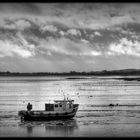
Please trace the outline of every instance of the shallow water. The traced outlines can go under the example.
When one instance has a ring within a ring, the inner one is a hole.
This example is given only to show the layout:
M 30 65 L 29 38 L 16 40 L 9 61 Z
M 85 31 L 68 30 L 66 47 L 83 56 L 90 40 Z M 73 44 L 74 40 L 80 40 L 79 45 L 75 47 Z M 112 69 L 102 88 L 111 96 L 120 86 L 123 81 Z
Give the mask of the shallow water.
M 5 137 L 17 136 L 24 137 L 59 137 L 57 136 L 66 137 L 84 137 L 82 136 L 90 137 L 115 136 L 113 137 L 124 136 L 140 136 L 140 81 L 127 81 L 115 79 L 116 76 L 113 77 L 86 77 L 82 78 L 74 79 L 67 77 L 0 77 L 0 136 Z M 56 99 L 63 99 L 63 94 L 67 95 L 70 98 L 74 99 L 76 103 L 80 104 L 78 111 L 76 115 L 73 119 L 68 120 L 64 120 L 40 122 L 22 122 L 18 116 L 18 111 L 26 109 L 26 106 L 29 101 L 33 105 L 33 109 L 38 110 L 44 110 L 45 106 L 44 104 L 48 102 L 52 102 Z M 109 106 L 110 103 L 116 106 Z M 62 123 L 62 125 L 58 125 L 58 123 Z

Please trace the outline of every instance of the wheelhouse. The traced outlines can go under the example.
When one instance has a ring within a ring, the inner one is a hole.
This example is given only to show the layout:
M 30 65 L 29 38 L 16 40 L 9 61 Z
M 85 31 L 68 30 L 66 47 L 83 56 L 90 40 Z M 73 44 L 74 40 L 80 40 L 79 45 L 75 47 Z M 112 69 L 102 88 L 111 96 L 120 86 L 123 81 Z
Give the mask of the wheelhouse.
M 54 104 L 45 104 L 45 110 L 48 111 L 61 111 L 72 110 L 73 108 L 73 104 L 74 100 L 54 100 Z

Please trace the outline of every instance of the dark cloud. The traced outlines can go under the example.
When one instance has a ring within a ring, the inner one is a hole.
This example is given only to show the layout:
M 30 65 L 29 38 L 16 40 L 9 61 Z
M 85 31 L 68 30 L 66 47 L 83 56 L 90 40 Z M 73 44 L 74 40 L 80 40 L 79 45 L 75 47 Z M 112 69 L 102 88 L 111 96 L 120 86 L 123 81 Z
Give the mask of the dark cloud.
M 130 29 L 128 30 L 133 31 L 139 33 L 140 33 L 140 23 L 130 23 L 128 24 L 127 24 L 123 27 L 126 29 Z
M 61 17 L 65 16 L 64 15 L 64 12 L 63 12 L 59 10 L 54 10 L 54 12 L 52 16 Z
M 30 3 L 1 3 L 0 6 L 0 12 L 7 12 L 22 13 L 37 14 L 41 14 L 41 10 L 37 5 Z
M 1 28 L 0 29 L 0 39 L 3 40 L 12 40 L 14 36 L 16 36 L 17 31 L 15 30 L 10 30 L 9 28 L 9 30 Z

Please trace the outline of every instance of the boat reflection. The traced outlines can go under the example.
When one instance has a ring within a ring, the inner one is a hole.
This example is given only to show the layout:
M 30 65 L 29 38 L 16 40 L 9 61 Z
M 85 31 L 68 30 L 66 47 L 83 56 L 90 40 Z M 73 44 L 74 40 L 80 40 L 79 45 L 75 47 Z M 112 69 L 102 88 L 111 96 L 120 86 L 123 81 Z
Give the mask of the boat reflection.
M 46 133 L 48 133 L 49 136 L 55 136 L 53 137 L 58 136 L 72 136 L 74 132 L 74 131 L 78 129 L 78 126 L 76 120 L 72 119 L 74 120 L 69 120 L 57 122 L 56 123 L 55 125 L 46 125 L 48 124 L 45 125 Z
M 29 135 L 32 134 L 33 128 L 33 126 L 27 126 L 27 132 Z
M 19 127 L 22 127 L 26 132 L 28 136 L 33 136 L 37 134 L 34 134 L 38 131 L 40 131 L 44 132 L 43 128 L 44 130 L 45 128 L 45 136 L 50 136 L 54 137 L 61 136 L 69 136 L 73 135 L 74 131 L 78 129 L 78 127 L 77 123 L 75 119 L 70 119 L 66 120 L 61 120 L 53 121 L 37 122 L 23 122 L 19 123 Z

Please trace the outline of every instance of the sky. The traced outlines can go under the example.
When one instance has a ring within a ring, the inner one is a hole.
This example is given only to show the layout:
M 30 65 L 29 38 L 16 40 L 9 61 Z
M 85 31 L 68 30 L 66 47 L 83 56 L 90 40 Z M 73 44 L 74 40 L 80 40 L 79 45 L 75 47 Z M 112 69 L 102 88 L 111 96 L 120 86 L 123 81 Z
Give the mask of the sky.
M 21 72 L 62 72 L 77 71 L 82 72 L 108 70 L 131 69 L 140 69 L 140 3 L 1 3 L 0 6 L 0 71 Z

